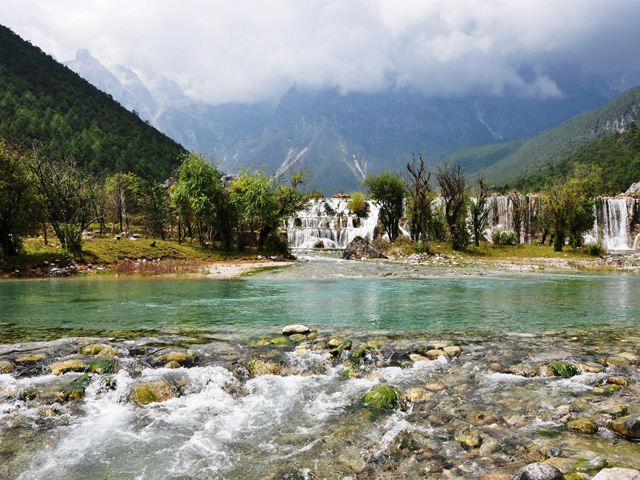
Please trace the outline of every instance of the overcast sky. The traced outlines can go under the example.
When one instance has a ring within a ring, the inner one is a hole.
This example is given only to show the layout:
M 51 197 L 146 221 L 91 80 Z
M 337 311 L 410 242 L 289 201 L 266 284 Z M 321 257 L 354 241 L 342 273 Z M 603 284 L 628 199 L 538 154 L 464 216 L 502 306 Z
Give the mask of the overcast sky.
M 555 62 L 570 62 L 594 72 L 640 70 L 640 1 L 554 0 L 550 1 L 370 0 L 0 0 L 0 22 L 63 62 L 73 58 L 78 48 L 86 48 L 105 64 L 123 64 L 146 76 L 163 75 L 177 82 L 192 96 L 215 104 L 227 101 L 274 101 L 294 83 L 302 87 L 336 87 L 343 91 L 373 92 L 396 87 L 414 86 L 428 95 L 464 94 L 470 91 L 497 94 L 507 91 L 545 97 L 562 95 L 547 68 Z M 536 73 L 522 77 L 523 67 Z

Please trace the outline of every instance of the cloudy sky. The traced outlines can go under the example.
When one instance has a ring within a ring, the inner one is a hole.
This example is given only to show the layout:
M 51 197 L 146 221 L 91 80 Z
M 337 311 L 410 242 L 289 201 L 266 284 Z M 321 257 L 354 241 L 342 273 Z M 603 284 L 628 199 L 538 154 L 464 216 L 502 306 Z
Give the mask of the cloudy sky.
M 229 101 L 276 101 L 294 82 L 303 87 L 336 87 L 345 92 L 374 92 L 389 88 L 414 87 L 429 95 L 457 95 L 473 91 L 499 95 L 507 91 L 529 96 L 551 97 L 563 94 L 549 72 L 552 65 L 566 61 L 592 72 L 640 70 L 640 1 L 546 0 L 470 0 L 135 0 L 1 0 L 0 22 L 63 62 L 73 58 L 78 48 L 86 48 L 105 64 L 125 64 L 146 77 L 161 74 L 179 83 L 190 95 L 214 104 Z

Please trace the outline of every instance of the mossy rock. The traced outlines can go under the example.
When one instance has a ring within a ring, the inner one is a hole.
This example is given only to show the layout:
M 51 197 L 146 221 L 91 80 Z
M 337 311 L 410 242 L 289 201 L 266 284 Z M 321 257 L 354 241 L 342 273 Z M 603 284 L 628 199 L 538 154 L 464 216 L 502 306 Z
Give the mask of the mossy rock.
M 366 342 L 363 346 L 364 349 L 369 350 L 378 350 L 382 349 L 384 345 L 382 341 L 376 340 L 373 340 Z
M 593 388 L 593 393 L 606 396 L 611 395 L 622 388 L 618 385 L 613 384 L 615 385 L 609 385 L 605 387 L 601 387 L 599 386 Z
M 25 355 L 15 358 L 14 363 L 18 365 L 25 366 L 32 365 L 47 358 L 47 355 L 40 353 Z
M 81 354 L 87 356 L 98 356 L 111 359 L 116 356 L 115 350 L 109 346 L 104 344 L 97 344 L 91 344 L 84 346 L 81 350 Z
M 614 421 L 611 426 L 613 431 L 628 438 L 633 439 L 640 439 L 640 415 L 631 415 L 624 417 L 620 418 Z
M 290 337 L 281 336 L 280 337 L 276 337 L 270 340 L 270 344 L 280 346 L 289 344 L 292 341 L 288 338 Z
M 288 337 L 290 341 L 292 341 L 298 343 L 305 341 L 307 338 L 307 336 L 302 334 L 293 334 Z
M 353 378 L 357 377 L 357 373 L 354 369 L 348 368 L 347 368 L 341 372 L 340 375 L 341 377 L 346 378 Z
M 362 348 L 352 352 L 349 356 L 349 362 L 354 366 L 358 366 L 362 364 L 367 354 L 368 353 L 366 349 Z
M 382 386 L 371 391 L 362 397 L 359 403 L 362 407 L 384 410 L 391 410 L 398 407 L 400 399 L 400 393 L 390 386 Z
M 104 374 L 108 374 L 112 373 L 116 370 L 116 366 L 108 360 L 104 360 L 98 361 L 89 362 L 86 367 L 86 372 L 91 373 Z
M 55 375 L 61 375 L 68 372 L 84 372 L 86 367 L 85 363 L 81 360 L 75 359 L 71 359 L 69 360 L 61 361 L 53 363 L 49 366 L 49 370 Z
M 252 346 L 266 346 L 270 344 L 270 343 L 269 339 L 265 337 L 261 337 L 260 339 L 252 341 L 247 345 Z
M 632 361 L 628 358 L 621 356 L 611 356 L 613 357 L 608 357 L 606 360 L 606 364 L 609 366 L 628 366 L 632 364 Z
M 152 382 L 148 382 L 135 385 L 131 394 L 131 398 L 134 403 L 141 406 L 168 400 L 175 397 L 175 394 L 170 384 L 166 381 L 156 381 Z
M 578 368 L 572 364 L 566 363 L 555 363 L 550 365 L 550 367 L 553 371 L 555 375 L 564 378 L 570 378 L 578 374 Z
M 598 427 L 590 418 L 583 417 L 567 422 L 565 426 L 568 430 L 584 434 L 590 435 L 594 434 L 598 431 Z
M 85 392 L 90 382 L 90 378 L 86 373 L 74 380 L 70 383 L 68 388 L 63 391 L 63 399 L 66 401 L 75 401 L 80 399 L 84 397 Z
M 178 363 L 182 366 L 190 366 L 199 362 L 200 360 L 199 356 L 195 351 L 188 349 L 183 349 L 177 350 L 164 351 L 153 356 L 154 362 L 161 364 L 165 364 L 174 361 Z
M 6 360 L 2 360 L 1 362 L 0 360 L 0 374 L 6 374 L 10 373 L 15 369 L 15 365 L 10 361 Z
M 260 359 L 256 359 L 248 363 L 248 368 L 251 375 L 255 377 L 265 375 L 276 375 L 280 374 L 282 370 L 282 366 L 274 362 L 268 361 L 266 362 Z

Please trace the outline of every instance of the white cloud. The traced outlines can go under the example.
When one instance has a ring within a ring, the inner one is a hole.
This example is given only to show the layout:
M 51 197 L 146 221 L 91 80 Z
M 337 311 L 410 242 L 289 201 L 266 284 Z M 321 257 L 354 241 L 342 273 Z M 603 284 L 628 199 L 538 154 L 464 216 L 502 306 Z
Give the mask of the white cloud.
M 121 63 L 132 67 L 144 75 L 161 74 L 177 82 L 189 93 L 208 102 L 275 100 L 295 82 L 304 87 L 335 87 L 343 91 L 373 92 L 393 86 L 418 88 L 428 95 L 456 95 L 471 91 L 498 94 L 508 91 L 530 96 L 553 97 L 563 94 L 546 68 L 553 62 L 571 61 L 588 70 L 640 68 L 640 55 L 635 48 L 639 40 L 640 2 L 525 0 L 521 1 L 419 0 L 181 0 L 4 0 L 0 4 L 1 22 L 60 60 L 73 58 L 78 48 L 87 48 L 104 63 Z M 524 78 L 520 73 L 524 66 L 537 72 L 532 78 Z

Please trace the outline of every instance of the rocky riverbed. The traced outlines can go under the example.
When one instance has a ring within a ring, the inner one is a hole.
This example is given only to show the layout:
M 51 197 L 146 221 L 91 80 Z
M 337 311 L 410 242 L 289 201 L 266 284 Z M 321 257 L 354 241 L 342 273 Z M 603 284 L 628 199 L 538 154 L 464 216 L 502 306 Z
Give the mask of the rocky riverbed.
M 138 336 L 135 332 L 120 332 L 109 338 L 72 337 L 39 342 L 24 342 L 0 345 L 0 477 L 8 479 L 127 478 L 363 479 L 371 478 L 439 479 L 444 478 L 509 479 L 528 464 L 540 462 L 558 469 L 566 479 L 588 479 L 612 467 L 640 470 L 640 335 L 627 329 L 593 329 L 534 335 L 448 334 L 358 335 L 337 331 L 266 332 L 262 335 L 194 333 Z

